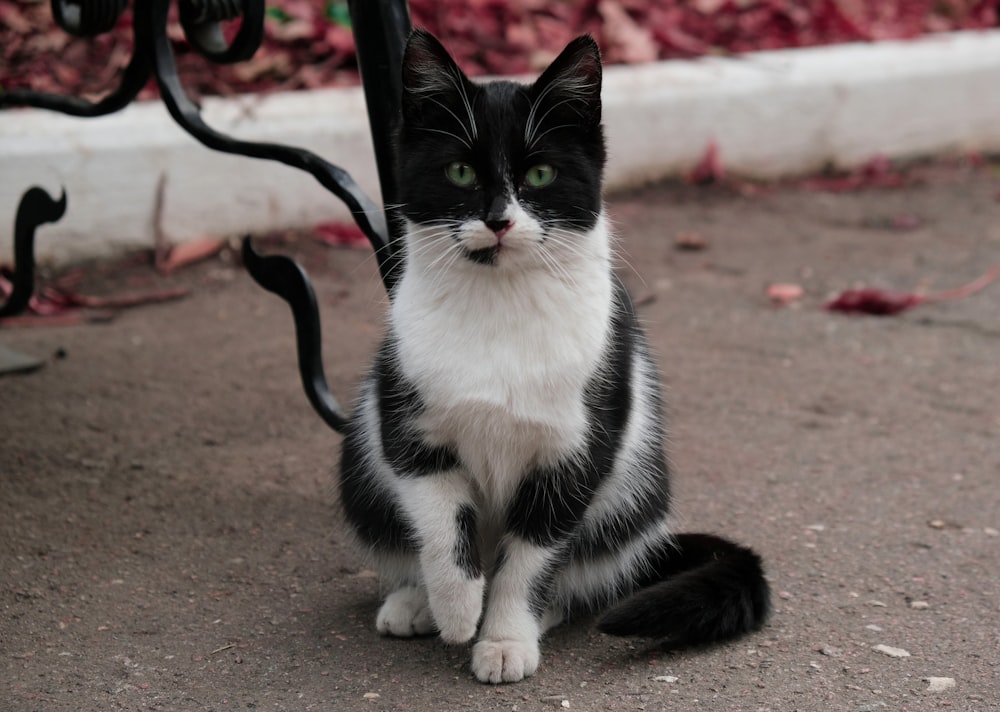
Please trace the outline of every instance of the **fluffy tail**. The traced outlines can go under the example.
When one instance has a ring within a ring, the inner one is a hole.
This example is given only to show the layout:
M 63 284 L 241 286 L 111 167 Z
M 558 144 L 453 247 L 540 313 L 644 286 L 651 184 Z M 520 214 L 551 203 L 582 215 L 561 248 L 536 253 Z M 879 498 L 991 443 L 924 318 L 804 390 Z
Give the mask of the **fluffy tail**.
M 662 638 L 671 647 L 707 644 L 730 639 L 760 628 L 770 614 L 770 588 L 764 576 L 762 559 L 750 549 L 713 535 L 703 534 L 681 534 L 676 537 L 676 546 L 665 547 L 651 558 L 649 574 L 638 591 L 606 612 L 598 621 L 598 629 L 611 635 Z

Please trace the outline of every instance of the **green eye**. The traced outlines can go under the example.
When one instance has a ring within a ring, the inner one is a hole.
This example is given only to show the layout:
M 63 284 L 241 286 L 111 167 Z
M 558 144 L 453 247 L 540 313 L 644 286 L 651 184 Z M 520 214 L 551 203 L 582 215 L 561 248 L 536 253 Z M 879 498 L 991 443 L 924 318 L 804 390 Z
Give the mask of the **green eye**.
M 466 163 L 456 161 L 447 165 L 445 171 L 446 177 L 455 185 L 461 187 L 468 187 L 474 184 L 476 180 L 476 173 L 472 166 Z
M 556 176 L 556 171 L 554 167 L 548 164 L 539 164 L 528 169 L 525 175 L 524 183 L 528 186 L 534 188 L 539 188 L 544 187 L 552 183 Z

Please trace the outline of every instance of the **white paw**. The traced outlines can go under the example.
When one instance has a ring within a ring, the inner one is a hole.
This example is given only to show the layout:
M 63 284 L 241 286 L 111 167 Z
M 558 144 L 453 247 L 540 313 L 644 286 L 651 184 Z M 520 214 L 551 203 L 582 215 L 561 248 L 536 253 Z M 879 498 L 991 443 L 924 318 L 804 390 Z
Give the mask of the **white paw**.
M 475 635 L 482 610 L 485 578 L 472 579 L 459 582 L 453 582 L 449 585 L 430 589 L 430 607 L 442 640 L 453 645 L 469 642 Z
M 409 637 L 431 633 L 436 629 L 427 601 L 426 595 L 421 588 L 413 587 L 404 587 L 389 594 L 379 611 L 376 620 L 376 627 L 379 634 L 398 637 Z
M 537 670 L 540 656 L 538 642 L 533 640 L 481 640 L 474 645 L 472 655 L 472 670 L 477 679 L 482 682 L 496 684 L 503 682 L 515 682 L 533 674 Z

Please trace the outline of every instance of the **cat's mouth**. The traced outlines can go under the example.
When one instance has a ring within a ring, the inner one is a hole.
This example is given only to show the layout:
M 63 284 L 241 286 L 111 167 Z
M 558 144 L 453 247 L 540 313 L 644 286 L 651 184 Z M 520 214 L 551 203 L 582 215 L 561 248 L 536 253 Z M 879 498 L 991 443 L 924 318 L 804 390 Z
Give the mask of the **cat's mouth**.
M 487 265 L 491 266 L 496 264 L 498 256 L 502 249 L 500 243 L 491 246 L 472 250 L 465 250 L 466 257 L 477 264 Z

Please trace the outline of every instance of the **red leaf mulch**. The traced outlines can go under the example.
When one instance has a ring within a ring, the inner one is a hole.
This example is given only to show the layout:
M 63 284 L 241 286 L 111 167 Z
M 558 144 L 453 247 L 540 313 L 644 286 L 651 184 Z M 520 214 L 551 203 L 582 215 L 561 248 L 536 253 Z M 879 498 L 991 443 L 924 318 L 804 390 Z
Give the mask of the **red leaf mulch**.
M 993 267 L 981 277 L 967 284 L 950 290 L 928 294 L 913 292 L 900 292 L 867 287 L 844 291 L 835 298 L 824 305 L 826 310 L 851 314 L 864 314 L 876 316 L 893 316 L 919 305 L 932 302 L 950 301 L 965 298 L 985 288 L 1000 276 L 1000 265 Z
M 527 73 L 539 70 L 575 35 L 588 31 L 598 40 L 608 63 L 627 63 L 859 41 L 910 38 L 932 32 L 996 27 L 999 19 L 996 0 L 643 0 L 410 0 L 413 22 L 439 35 L 470 75 Z M 194 96 L 314 88 L 358 83 L 354 46 L 344 0 L 270 0 L 263 47 L 249 61 L 231 66 L 215 66 L 203 60 L 184 43 L 179 23 L 173 20 L 169 29 L 183 81 Z M 70 37 L 53 25 L 48 0 L 0 0 L 0 88 L 19 88 L 96 98 L 117 83 L 117 76 L 131 55 L 131 12 L 127 9 L 114 31 L 90 41 Z M 155 97 L 155 86 L 145 88 L 141 98 Z

